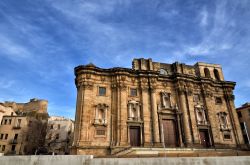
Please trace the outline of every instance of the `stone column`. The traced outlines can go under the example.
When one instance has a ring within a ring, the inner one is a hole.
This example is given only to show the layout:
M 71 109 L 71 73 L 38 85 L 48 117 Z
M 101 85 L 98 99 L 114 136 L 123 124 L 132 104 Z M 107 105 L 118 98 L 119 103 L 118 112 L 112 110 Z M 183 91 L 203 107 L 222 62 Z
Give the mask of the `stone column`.
M 184 147 L 183 141 L 182 138 L 181 124 L 181 120 L 180 122 L 181 118 L 180 120 L 182 114 L 180 112 L 176 112 L 177 119 L 178 129 L 179 139 L 179 143 L 180 147 Z
M 116 128 L 117 135 L 116 133 L 117 137 L 117 144 L 115 145 L 119 146 L 120 145 L 121 137 L 121 118 L 120 120 L 121 116 L 121 110 L 120 106 L 121 98 L 121 93 L 120 95 L 121 90 L 120 87 L 117 86 L 117 92 L 116 96 L 118 97 L 116 97 L 117 101 L 116 103 L 117 109 L 117 121 L 116 125 L 117 123 L 117 130 Z
M 128 132 L 127 121 L 128 117 L 127 104 L 127 88 L 126 86 L 122 86 L 121 88 L 120 95 L 120 118 L 121 116 L 120 120 L 121 126 L 120 128 L 121 132 L 121 138 L 120 145 L 123 146 L 128 146 Z
M 191 146 L 192 144 L 192 139 L 191 135 L 189 119 L 186 102 L 185 94 L 184 90 L 182 91 L 183 90 L 179 90 L 179 96 L 180 104 L 180 108 L 183 113 L 183 122 L 184 128 L 185 140 L 186 146 Z
M 81 122 L 82 112 L 83 114 L 82 109 L 82 105 L 84 101 L 83 99 L 84 95 L 84 86 L 83 88 L 82 84 L 78 84 L 80 85 L 77 85 L 77 103 L 76 108 L 75 123 L 74 140 L 74 145 L 78 145 L 78 144 L 81 139 L 80 140 L 81 128 L 82 123 Z
M 81 134 L 80 138 L 84 146 L 84 143 L 90 140 L 89 137 L 89 124 L 94 121 L 93 120 L 92 118 L 91 120 L 87 114 L 91 114 L 89 113 L 94 110 L 92 109 L 94 108 L 92 103 L 93 97 L 93 84 L 92 84 L 89 82 L 85 82 L 85 89 L 83 95 L 89 97 L 84 97 L 84 102 L 81 106 L 82 110 L 83 111 L 81 112 L 85 111 L 84 116 L 82 112 L 81 118 Z
M 108 107 L 106 105 L 105 110 L 105 114 L 104 123 L 107 124 L 108 114 Z
M 156 98 L 155 93 L 155 89 L 152 89 L 151 87 L 151 106 L 152 114 L 153 132 L 154 142 L 154 146 L 161 146 L 160 140 L 159 125 L 158 117 L 157 108 Z
M 149 105 L 148 101 L 149 99 L 148 86 L 147 88 L 146 86 L 141 88 L 142 92 L 142 107 L 143 113 L 144 129 L 144 147 L 150 147 L 151 145 L 152 140 L 151 137 L 151 132 L 150 115 Z
M 135 104 L 137 105 L 136 109 L 137 107 L 137 118 L 139 119 L 136 119 L 140 121 L 141 117 L 140 116 L 140 107 L 139 103 Z
M 214 146 L 215 146 L 221 143 L 220 140 L 220 135 L 221 133 L 219 129 L 220 127 L 219 123 L 215 120 L 217 120 L 217 118 L 214 118 L 217 116 L 214 107 L 215 101 L 211 98 L 213 98 L 211 93 L 205 91 L 204 98 L 206 108 L 207 112 L 207 116 L 209 121 L 208 122 L 210 123 L 211 131 L 212 134 L 210 135 L 212 139 L 210 139 L 211 145 L 213 145 L 212 143 L 214 143 Z
M 230 94 L 228 94 L 227 99 L 227 100 L 229 104 L 228 110 L 232 112 L 228 114 L 233 116 L 231 116 L 233 120 L 232 122 L 234 123 L 230 123 L 233 128 L 231 129 L 235 129 L 234 133 L 238 134 L 236 136 L 236 140 L 235 138 L 237 145 L 244 145 L 244 141 L 241 129 L 240 124 L 237 113 L 235 108 L 234 101 L 234 95 Z
M 131 120 L 132 119 L 131 115 L 132 117 L 132 109 L 131 105 L 132 107 L 131 103 L 128 103 L 128 120 Z

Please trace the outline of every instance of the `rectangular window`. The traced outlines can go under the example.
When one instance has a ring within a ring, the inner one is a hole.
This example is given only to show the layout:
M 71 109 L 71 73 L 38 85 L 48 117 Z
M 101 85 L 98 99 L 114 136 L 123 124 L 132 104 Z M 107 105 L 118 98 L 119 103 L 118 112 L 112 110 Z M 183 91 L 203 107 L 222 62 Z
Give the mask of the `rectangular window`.
M 16 134 L 15 133 L 14 140 L 17 140 L 18 136 L 18 134 Z
M 8 134 L 5 134 L 5 139 L 8 139 Z
M 99 96 L 105 96 L 106 94 L 106 88 L 104 87 L 99 87 Z
M 130 91 L 130 96 L 137 96 L 137 89 L 131 88 Z
M 50 127 L 50 129 L 53 129 L 53 124 L 51 124 Z
M 60 124 L 58 124 L 58 129 L 60 129 Z
M 215 99 L 215 103 L 218 104 L 222 104 L 222 98 L 220 97 L 216 97 Z
M 5 119 L 4 122 L 5 126 L 7 123 L 7 119 Z
M 5 151 L 5 145 L 2 146 L 2 151 Z
M 0 137 L 0 139 L 3 139 L 4 135 L 5 134 L 1 134 Z
M 12 145 L 11 150 L 11 151 L 15 151 L 16 145 Z
M 250 117 L 250 109 L 248 109 L 248 114 Z
M 242 116 L 241 112 L 237 112 L 239 118 L 243 117 Z
M 10 119 L 9 119 L 9 123 L 10 125 L 12 120 Z

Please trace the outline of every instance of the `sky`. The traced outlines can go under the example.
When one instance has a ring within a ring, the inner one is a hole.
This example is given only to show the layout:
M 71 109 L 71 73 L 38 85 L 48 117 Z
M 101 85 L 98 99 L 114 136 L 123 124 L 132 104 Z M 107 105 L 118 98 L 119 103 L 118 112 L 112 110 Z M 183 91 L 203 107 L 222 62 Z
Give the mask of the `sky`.
M 250 68 L 250 0 L 245 0 L 0 0 L 0 102 L 9 101 L 28 102 L 30 98 L 46 99 L 49 103 L 48 110 L 50 115 L 64 116 L 75 119 L 76 91 L 74 80 L 74 67 L 92 62 L 97 66 L 105 68 L 118 67 L 124 67 L 131 68 L 132 58 L 151 58 L 156 62 L 171 63 L 176 61 L 190 65 L 200 62 L 221 64 L 225 79 L 237 83 L 234 93 L 236 98 L 235 103 L 237 108 L 245 102 L 250 102 Z

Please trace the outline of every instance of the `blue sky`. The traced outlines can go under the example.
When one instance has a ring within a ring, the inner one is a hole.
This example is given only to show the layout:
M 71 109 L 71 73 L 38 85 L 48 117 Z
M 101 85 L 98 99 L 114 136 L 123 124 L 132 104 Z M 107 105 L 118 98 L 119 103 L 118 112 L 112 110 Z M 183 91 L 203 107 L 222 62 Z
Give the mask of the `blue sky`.
M 225 79 L 238 82 L 235 91 L 236 98 L 235 102 L 237 107 L 250 100 L 250 71 L 249 67 L 250 59 L 250 0 L 189 0 L 83 0 L 0 0 L 0 7 L 0 102 L 8 101 L 26 102 L 31 98 L 40 98 L 49 100 L 48 112 L 52 115 L 66 116 L 74 119 L 75 111 L 76 93 L 73 70 L 75 66 L 91 62 L 100 67 L 108 68 L 117 66 L 124 67 L 131 67 L 132 58 L 151 58 L 155 61 L 170 63 L 177 61 L 188 64 L 194 64 L 198 61 L 202 62 L 222 64 Z

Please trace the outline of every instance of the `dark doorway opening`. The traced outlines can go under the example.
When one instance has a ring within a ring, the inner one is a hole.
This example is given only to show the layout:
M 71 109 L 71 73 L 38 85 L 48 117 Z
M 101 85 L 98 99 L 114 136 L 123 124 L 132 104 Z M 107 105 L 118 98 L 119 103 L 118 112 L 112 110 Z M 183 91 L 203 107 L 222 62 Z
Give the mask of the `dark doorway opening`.
M 200 137 L 201 145 L 206 148 L 210 147 L 212 145 L 210 143 L 208 130 L 201 130 L 199 131 Z
M 177 141 L 178 141 L 176 133 L 176 128 L 175 121 L 173 120 L 162 120 L 163 126 L 163 131 L 164 139 L 165 147 L 176 147 L 177 145 Z
M 140 135 L 140 127 L 130 127 L 129 131 L 130 129 L 130 145 L 133 146 L 140 146 L 141 145 L 141 141 L 140 138 L 141 140 Z

